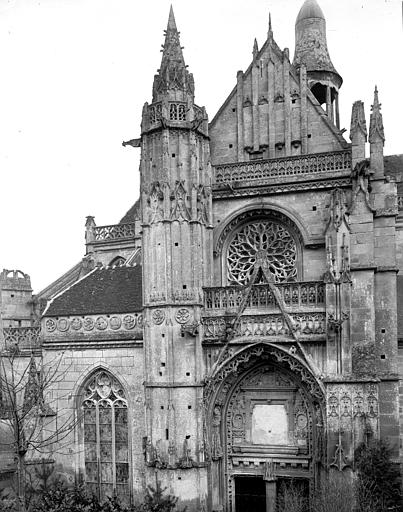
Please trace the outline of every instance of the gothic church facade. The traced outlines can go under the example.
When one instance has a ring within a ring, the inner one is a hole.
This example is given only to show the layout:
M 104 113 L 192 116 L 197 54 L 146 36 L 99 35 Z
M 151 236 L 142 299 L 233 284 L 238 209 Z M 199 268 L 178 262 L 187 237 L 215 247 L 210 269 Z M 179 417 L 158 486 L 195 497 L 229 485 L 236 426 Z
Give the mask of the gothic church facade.
M 160 68 L 155 76 L 151 101 L 143 106 L 140 138 L 124 144 L 141 148 L 140 198 L 117 225 L 97 226 L 93 217 L 86 218 L 86 255 L 80 263 L 35 297 L 37 316 L 26 325 L 8 323 L 2 311 L 4 343 L 20 343 L 22 357 L 43 357 L 45 364 L 59 358 L 64 379 L 51 393 L 58 404 L 54 424 L 73 414 L 78 422 L 60 451 L 55 444 L 52 454 L 59 470 L 69 479 L 82 479 L 101 498 L 114 492 L 128 501 L 158 480 L 191 511 L 242 511 L 253 493 L 256 499 L 255 510 L 274 510 L 276 498 L 290 479 L 297 479 L 308 494 L 328 471 L 349 473 L 354 468 L 354 449 L 364 440 L 381 437 L 389 442 L 397 462 L 399 458 L 398 274 L 402 266 L 403 232 L 398 210 L 399 160 L 383 156 L 384 133 L 378 92 L 375 88 L 368 129 L 362 101 L 353 103 L 349 143 L 340 129 L 338 98 L 343 79 L 332 64 L 327 46 L 325 17 L 316 0 L 305 0 L 296 21 L 296 44 L 292 63 L 287 49 L 281 50 L 274 40 L 271 24 L 261 49 L 255 41 L 250 68 L 237 74 L 235 87 L 210 123 L 205 108 L 194 103 L 194 81 L 185 64 L 172 8 L 169 15 Z M 1 290 L 7 290 L 7 280 L 27 277 L 4 273 Z M 365 153 L 367 138 L 370 144 L 369 158 Z M 19 317 L 11 311 L 10 321 Z

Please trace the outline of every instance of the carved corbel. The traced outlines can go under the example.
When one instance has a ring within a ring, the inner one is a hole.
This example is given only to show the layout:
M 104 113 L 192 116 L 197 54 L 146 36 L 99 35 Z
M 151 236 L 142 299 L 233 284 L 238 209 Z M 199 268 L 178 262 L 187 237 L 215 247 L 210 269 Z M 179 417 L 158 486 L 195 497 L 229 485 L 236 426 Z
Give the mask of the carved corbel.
M 362 160 L 356 164 L 351 174 L 353 189 L 351 204 L 349 211 L 352 212 L 356 203 L 358 195 L 361 191 L 363 193 L 366 205 L 371 212 L 375 211 L 371 203 L 370 195 L 371 189 L 370 177 L 371 173 L 370 168 L 370 164 L 368 160 Z

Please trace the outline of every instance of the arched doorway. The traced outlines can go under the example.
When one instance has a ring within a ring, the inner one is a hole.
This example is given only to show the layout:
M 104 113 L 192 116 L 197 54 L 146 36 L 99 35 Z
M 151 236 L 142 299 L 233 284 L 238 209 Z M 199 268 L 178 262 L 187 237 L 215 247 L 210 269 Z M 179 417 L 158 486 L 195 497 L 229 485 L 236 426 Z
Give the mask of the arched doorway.
M 309 494 L 318 478 L 320 467 L 324 457 L 324 397 L 322 389 L 308 367 L 298 356 L 272 344 L 259 342 L 253 345 L 239 347 L 235 354 L 231 355 L 216 369 L 205 390 L 206 422 L 206 441 L 210 463 L 210 484 L 211 510 L 223 510 L 227 512 L 243 512 L 250 509 L 254 502 L 254 512 L 274 510 L 278 495 L 291 480 L 297 482 L 301 489 Z

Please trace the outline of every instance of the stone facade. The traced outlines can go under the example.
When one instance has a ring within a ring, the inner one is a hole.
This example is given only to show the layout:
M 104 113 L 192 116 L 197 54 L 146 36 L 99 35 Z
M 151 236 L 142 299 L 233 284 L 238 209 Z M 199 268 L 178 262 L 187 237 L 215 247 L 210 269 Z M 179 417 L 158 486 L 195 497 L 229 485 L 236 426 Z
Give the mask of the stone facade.
M 342 79 L 331 62 L 327 46 L 325 17 L 315 0 L 305 0 L 296 23 L 296 51 L 291 64 L 288 50 L 277 47 L 270 22 L 267 40 L 259 50 L 255 41 L 251 66 L 237 74 L 235 87 L 210 124 L 205 109 L 194 104 L 194 81 L 185 64 L 172 9 L 169 15 L 160 69 L 154 79 L 152 101 L 143 107 L 140 138 L 123 144 L 141 148 L 140 199 L 116 226 L 96 226 L 93 216 L 86 220 L 86 254 L 80 263 L 36 296 L 30 307 L 42 317 L 34 345 L 46 364 L 59 360 L 58 372 L 66 377 L 50 393 L 60 416 L 76 416 L 78 427 L 67 436 L 68 454 L 53 445 L 51 453 L 68 480 L 81 479 L 103 497 L 114 490 L 127 500 L 139 497 L 147 485 L 159 480 L 191 510 L 239 512 L 248 500 L 247 487 L 259 489 L 255 510 L 274 510 L 276 495 L 291 478 L 298 478 L 308 494 L 328 471 L 351 473 L 354 468 L 354 450 L 361 442 L 380 437 L 388 441 L 398 463 L 402 418 L 399 425 L 399 371 L 403 368 L 397 340 L 403 337 L 400 312 L 403 296 L 399 271 L 403 270 L 403 242 L 399 188 L 402 181 L 403 158 L 383 156 L 384 132 L 377 88 L 367 129 L 363 102 L 353 103 L 349 144 L 340 130 L 338 100 Z M 2 307 L 3 325 L 7 323 L 11 306 Z M 364 152 L 369 137 L 370 157 Z M 17 330 L 15 343 L 23 345 Z

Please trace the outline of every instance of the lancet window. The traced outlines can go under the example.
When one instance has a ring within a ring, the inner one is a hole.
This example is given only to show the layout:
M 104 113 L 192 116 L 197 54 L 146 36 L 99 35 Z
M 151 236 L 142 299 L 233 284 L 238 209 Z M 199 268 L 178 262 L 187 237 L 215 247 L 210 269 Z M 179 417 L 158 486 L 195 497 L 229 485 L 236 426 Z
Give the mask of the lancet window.
M 82 404 L 83 416 L 85 467 L 85 482 L 89 489 L 101 499 L 117 494 L 120 498 L 127 502 L 129 497 L 128 417 L 127 401 L 122 387 L 116 379 L 106 371 L 100 370 L 91 377 L 85 388 Z
M 292 234 L 282 223 L 269 219 L 260 219 L 242 225 L 232 236 L 228 245 L 226 260 L 227 270 L 227 277 L 229 284 L 246 285 L 250 279 L 258 260 L 268 268 L 270 274 L 275 282 L 296 281 L 298 276 L 297 267 L 297 244 Z

